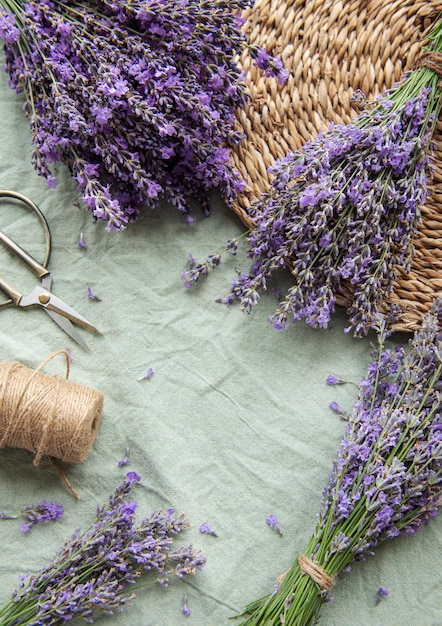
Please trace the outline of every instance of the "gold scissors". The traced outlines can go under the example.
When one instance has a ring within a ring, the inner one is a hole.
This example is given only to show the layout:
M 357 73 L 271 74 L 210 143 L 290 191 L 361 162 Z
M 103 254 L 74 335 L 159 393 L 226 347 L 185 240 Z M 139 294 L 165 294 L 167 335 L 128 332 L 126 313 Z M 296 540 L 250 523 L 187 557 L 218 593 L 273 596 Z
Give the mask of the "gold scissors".
M 14 241 L 0 230 L 0 242 L 24 262 L 33 273 L 41 280 L 41 284 L 35 287 L 29 295 L 24 295 L 0 276 L 0 288 L 10 299 L 0 304 L 1 308 L 11 304 L 21 308 L 26 308 L 32 306 L 39 306 L 75 341 L 84 348 L 88 349 L 86 344 L 77 332 L 72 322 L 76 323 L 101 336 L 100 331 L 92 325 L 89 321 L 51 292 L 52 282 L 51 272 L 47 268 L 51 251 L 51 235 L 46 219 L 37 205 L 25 196 L 17 192 L 6 190 L 0 190 L 0 198 L 5 197 L 13 198 L 22 202 L 31 208 L 37 215 L 43 227 L 46 243 L 46 254 L 42 265 L 37 261 Z

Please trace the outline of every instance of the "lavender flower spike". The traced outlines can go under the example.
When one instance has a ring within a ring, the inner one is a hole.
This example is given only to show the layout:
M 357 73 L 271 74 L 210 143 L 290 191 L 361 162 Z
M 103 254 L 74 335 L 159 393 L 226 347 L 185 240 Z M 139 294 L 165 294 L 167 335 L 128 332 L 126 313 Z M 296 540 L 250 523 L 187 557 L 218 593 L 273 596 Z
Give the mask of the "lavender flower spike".
M 323 493 L 317 526 L 301 556 L 297 558 L 277 589 L 270 595 L 253 603 L 246 608 L 247 617 L 242 626 L 276 626 L 281 623 L 311 625 L 316 623 L 322 603 L 330 597 L 330 590 L 355 560 L 366 560 L 384 540 L 414 533 L 438 514 L 438 503 L 442 490 L 442 415 L 441 411 L 442 359 L 440 348 L 442 341 L 442 300 L 436 300 L 431 310 L 424 318 L 421 330 L 416 332 L 407 347 L 387 347 L 386 319 L 377 317 L 378 347 L 359 386 L 359 394 L 350 414 L 343 438 Z M 379 598 L 388 594 L 387 590 L 379 588 Z M 320 573 L 320 583 L 314 576 Z
M 64 163 L 78 187 L 83 202 L 95 221 L 104 221 L 109 231 L 120 231 L 136 221 L 141 211 L 156 208 L 164 198 L 182 213 L 186 222 L 192 222 L 191 209 L 192 199 L 196 197 L 206 214 L 210 210 L 207 199 L 209 189 L 218 188 L 228 203 L 232 203 L 245 183 L 231 162 L 229 150 L 243 138 L 235 127 L 235 112 L 244 107 L 249 97 L 244 78 L 235 60 L 248 44 L 239 15 L 250 4 L 249 0 L 199 0 L 148 2 L 44 2 L 18 0 L 3 3 L 0 13 L 0 36 L 5 42 L 5 65 L 11 88 L 25 96 L 25 113 L 31 123 L 33 164 L 50 186 L 55 186 L 54 163 Z M 249 44 L 250 54 L 259 55 L 258 64 L 281 82 L 286 74 L 280 59 L 268 58 Z
M 62 505 L 56 502 L 49 502 L 43 499 L 39 504 L 26 506 L 21 512 L 21 514 L 26 521 L 22 522 L 20 527 L 22 532 L 27 533 L 33 526 L 49 521 L 59 520 L 64 515 L 64 510 Z
M 161 585 L 166 586 L 171 576 L 182 577 L 194 574 L 204 566 L 205 558 L 191 546 L 171 550 L 175 537 L 189 526 L 187 519 L 182 515 L 176 515 L 173 510 L 155 511 L 136 525 L 137 502 L 130 498 L 132 491 L 142 478 L 135 472 L 129 472 L 123 481 L 109 497 L 108 503 L 97 509 L 97 521 L 82 533 L 78 530 L 62 545 L 50 562 L 37 573 L 23 578 L 10 600 L 0 611 L 0 623 L 4 626 L 20 625 L 25 626 L 61 623 L 80 617 L 92 624 L 97 613 L 110 614 L 126 607 L 136 596 L 131 591 L 133 583 L 137 582 L 143 573 L 149 574 Z
M 269 189 L 255 200 L 247 211 L 253 225 L 247 237 L 251 268 L 249 272 L 241 272 L 233 282 L 225 301 L 237 300 L 241 310 L 249 314 L 279 268 L 290 269 L 292 284 L 269 320 L 276 330 L 287 330 L 292 323 L 303 320 L 312 327 L 327 328 L 334 312 L 337 298 L 345 296 L 351 332 L 359 338 L 376 325 L 376 314 L 382 312 L 395 284 L 399 269 L 410 272 L 414 238 L 421 220 L 421 208 L 425 203 L 432 174 L 430 156 L 432 136 L 442 107 L 442 92 L 439 87 L 440 77 L 428 68 L 419 68 L 404 76 L 403 81 L 368 105 L 350 123 L 333 125 L 300 148 L 277 160 L 270 171 L 272 177 Z M 442 29 L 439 23 L 429 38 L 433 47 L 442 49 Z M 257 56 L 262 66 L 268 61 L 264 50 Z

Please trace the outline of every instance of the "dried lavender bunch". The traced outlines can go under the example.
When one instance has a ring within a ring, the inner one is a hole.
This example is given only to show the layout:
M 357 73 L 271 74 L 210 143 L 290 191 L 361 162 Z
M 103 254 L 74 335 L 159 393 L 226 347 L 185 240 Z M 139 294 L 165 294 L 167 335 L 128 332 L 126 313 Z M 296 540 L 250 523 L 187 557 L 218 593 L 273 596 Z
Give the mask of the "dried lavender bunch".
M 327 327 L 335 308 L 336 296 L 346 288 L 351 291 L 348 312 L 350 327 L 356 337 L 366 334 L 382 305 L 391 292 L 399 266 L 409 272 L 413 249 L 413 239 L 421 218 L 421 206 L 427 198 L 427 185 L 430 174 L 430 144 L 442 104 L 439 75 L 427 66 L 410 71 L 401 82 L 371 103 L 349 124 L 334 125 L 298 150 L 277 161 L 271 170 L 273 177 L 269 191 L 256 200 L 248 212 L 255 225 L 248 234 L 248 255 L 253 261 L 252 271 L 240 273 L 224 301 L 229 303 L 238 298 L 242 310 L 250 313 L 278 267 L 289 267 L 295 281 L 270 319 L 276 330 L 287 329 L 290 323 L 303 319 L 313 327 Z M 186 287 L 195 284 L 212 266 L 208 263 L 194 263 L 184 275 Z M 442 20 L 431 33 L 428 51 L 442 52 Z
M 84 533 L 77 531 L 62 546 L 51 561 L 36 574 L 24 578 L 8 603 L 0 611 L 1 626 L 45 624 L 62 624 L 79 616 L 88 623 L 94 623 L 94 615 L 101 613 L 112 615 L 115 610 L 120 610 L 135 598 L 135 593 L 130 593 L 130 586 L 139 581 L 142 572 L 151 572 L 161 585 L 167 586 L 172 574 L 180 578 L 195 573 L 203 567 L 206 559 L 191 546 L 171 550 L 174 537 L 189 526 L 184 516 L 175 514 L 173 509 L 153 512 L 150 517 L 143 519 L 139 526 L 135 526 L 135 514 L 137 503 L 128 499 L 135 484 L 141 480 L 137 472 L 129 472 L 120 486 L 110 495 L 108 504 L 97 509 L 97 521 Z
M 247 99 L 244 77 L 235 63 L 235 57 L 246 45 L 259 67 L 283 81 L 286 74 L 279 61 L 247 43 L 242 28 L 241 11 L 251 3 L 245 0 L 153 0 L 141 2 L 98 0 L 65 2 L 60 0 L 34 1 L 0 0 L 0 36 L 5 42 L 6 65 L 11 87 L 25 96 L 24 110 L 32 128 L 33 164 L 52 187 L 57 183 L 52 169 L 55 162 L 64 163 L 76 181 L 84 202 L 96 220 L 105 220 L 108 230 L 120 230 L 136 220 L 141 209 L 157 206 L 161 196 L 186 215 L 190 214 L 190 200 L 195 197 L 207 209 L 207 190 L 217 186 L 229 203 L 244 184 L 230 163 L 229 149 L 242 138 L 234 128 L 235 110 L 243 106 Z
M 385 347 L 387 334 L 385 319 L 378 321 L 378 348 L 374 361 L 368 366 L 366 375 L 359 385 L 359 396 L 349 416 L 345 434 L 324 491 L 317 527 L 303 555 L 297 559 L 273 593 L 249 605 L 246 610 L 249 616 L 242 625 L 275 624 L 305 626 L 316 623 L 322 603 L 330 597 L 330 591 L 341 573 L 348 570 L 354 560 L 365 560 L 381 542 L 402 534 L 412 534 L 438 513 L 437 503 L 442 491 L 442 427 L 441 404 L 442 370 L 442 332 L 441 327 L 442 303 L 439 299 L 424 319 L 421 330 L 415 333 L 406 351 L 403 346 Z

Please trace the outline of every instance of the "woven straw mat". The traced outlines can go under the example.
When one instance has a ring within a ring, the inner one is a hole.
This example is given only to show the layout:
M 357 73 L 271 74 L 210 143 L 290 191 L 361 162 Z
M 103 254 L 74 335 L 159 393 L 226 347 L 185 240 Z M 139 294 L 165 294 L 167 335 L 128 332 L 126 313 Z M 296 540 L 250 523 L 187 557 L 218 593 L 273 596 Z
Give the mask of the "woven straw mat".
M 250 204 L 269 188 L 268 168 L 275 160 L 300 147 L 332 123 L 348 123 L 359 113 L 349 101 L 353 92 L 360 88 L 369 99 L 391 87 L 415 61 L 425 43 L 424 39 L 442 10 L 442 0 L 345 0 L 334 2 L 330 0 L 256 0 L 254 7 L 245 12 L 246 23 L 244 27 L 250 42 L 266 48 L 272 55 L 280 55 L 290 73 L 288 81 L 282 86 L 274 79 L 264 77 L 245 50 L 239 62 L 246 75 L 251 97 L 250 105 L 237 113 L 237 127 L 245 133 L 245 140 L 233 149 L 232 161 L 248 184 L 233 208 L 247 227 L 253 226 L 247 211 Z M 434 175 L 420 228 L 415 240 L 415 252 L 410 274 L 398 267 L 397 280 L 386 304 L 398 302 L 403 312 L 392 329 L 409 332 L 419 329 L 422 316 L 430 307 L 435 297 L 442 296 L 442 121 L 439 120 L 434 137 Z M 338 305 L 347 305 L 349 294 L 337 294 Z

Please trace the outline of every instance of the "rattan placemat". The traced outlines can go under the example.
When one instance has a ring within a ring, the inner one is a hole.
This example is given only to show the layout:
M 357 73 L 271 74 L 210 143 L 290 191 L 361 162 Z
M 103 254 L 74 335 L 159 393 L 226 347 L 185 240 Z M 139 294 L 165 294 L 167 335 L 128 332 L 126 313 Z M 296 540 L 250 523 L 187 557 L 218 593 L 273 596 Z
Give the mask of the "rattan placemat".
M 245 133 L 245 140 L 233 150 L 233 162 L 248 184 L 233 208 L 245 225 L 252 226 L 247 207 L 269 186 L 268 167 L 288 152 L 297 149 L 332 123 L 347 123 L 359 113 L 350 102 L 351 94 L 360 88 L 369 99 L 393 85 L 413 64 L 420 52 L 426 35 L 442 11 L 442 1 L 430 0 L 256 0 L 253 7 L 245 12 L 245 28 L 250 42 L 266 48 L 272 55 L 280 54 L 290 74 L 288 81 L 282 86 L 274 79 L 264 77 L 245 51 L 240 60 L 251 95 L 251 103 L 237 114 L 237 127 Z M 400 303 L 402 314 L 393 329 L 410 332 L 419 327 L 422 316 L 430 307 L 436 296 L 442 296 L 442 168 L 440 164 L 442 153 L 442 119 L 437 126 L 434 138 L 434 178 L 430 187 L 430 195 L 423 211 L 423 220 L 415 241 L 415 252 L 410 274 L 398 267 L 398 278 L 389 301 Z M 337 294 L 339 304 L 346 305 L 348 294 Z

